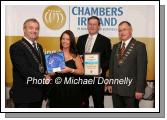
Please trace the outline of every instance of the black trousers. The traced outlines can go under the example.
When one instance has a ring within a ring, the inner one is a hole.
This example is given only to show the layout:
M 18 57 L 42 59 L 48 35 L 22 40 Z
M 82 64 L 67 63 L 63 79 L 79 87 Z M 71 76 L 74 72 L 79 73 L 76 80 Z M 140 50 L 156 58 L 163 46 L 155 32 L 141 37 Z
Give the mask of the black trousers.
M 82 97 L 81 102 L 81 107 L 88 108 L 89 106 L 89 98 L 91 94 L 92 96 L 95 109 L 96 108 L 104 108 L 104 84 L 98 84 L 98 83 L 95 79 L 95 84 L 86 85 L 82 85 L 81 88 Z
M 26 103 L 16 103 L 15 101 L 15 108 L 41 108 L 42 106 L 42 101 L 37 101 L 39 102 Z
M 113 106 L 115 108 L 139 108 L 139 100 L 135 99 L 134 97 L 120 96 L 116 94 L 112 94 Z

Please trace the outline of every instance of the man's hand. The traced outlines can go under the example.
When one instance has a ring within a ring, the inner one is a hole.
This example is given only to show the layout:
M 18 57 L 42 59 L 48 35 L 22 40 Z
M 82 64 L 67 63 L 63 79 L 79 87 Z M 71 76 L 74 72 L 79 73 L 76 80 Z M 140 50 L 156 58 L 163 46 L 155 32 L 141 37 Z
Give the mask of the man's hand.
M 56 73 L 54 72 L 52 72 L 47 74 L 51 77 L 56 75 Z
M 137 92 L 135 94 L 135 98 L 138 100 L 142 99 L 143 95 L 143 93 Z
M 111 92 L 112 94 L 112 86 L 107 86 L 107 88 L 110 94 Z
M 51 79 L 50 75 L 48 74 L 46 75 L 45 76 L 44 74 L 45 84 L 49 84 Z

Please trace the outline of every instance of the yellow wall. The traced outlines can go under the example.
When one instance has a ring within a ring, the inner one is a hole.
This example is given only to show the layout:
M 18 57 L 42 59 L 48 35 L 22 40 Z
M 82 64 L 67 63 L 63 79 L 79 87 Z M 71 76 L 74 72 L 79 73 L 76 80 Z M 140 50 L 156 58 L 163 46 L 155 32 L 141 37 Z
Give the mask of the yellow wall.
M 147 80 L 155 80 L 155 39 L 153 38 L 135 38 L 138 40 L 145 43 L 146 45 L 147 52 L 148 56 L 148 63 L 147 76 Z M 10 45 L 17 41 L 17 40 L 21 39 L 21 36 L 6 36 L 5 39 L 5 80 L 6 86 L 11 86 L 12 84 L 12 66 L 9 53 L 9 49 Z M 43 36 L 39 37 L 38 41 L 43 47 L 44 51 L 59 50 L 59 38 L 57 37 L 41 37 Z M 111 41 L 112 45 L 118 42 L 118 38 L 111 38 Z

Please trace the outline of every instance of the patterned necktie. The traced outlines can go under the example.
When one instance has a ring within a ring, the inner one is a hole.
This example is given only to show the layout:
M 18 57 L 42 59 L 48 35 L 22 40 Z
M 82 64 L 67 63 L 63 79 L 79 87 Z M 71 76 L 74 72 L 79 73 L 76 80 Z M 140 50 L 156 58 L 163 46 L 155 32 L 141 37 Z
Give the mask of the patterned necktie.
M 38 54 L 38 50 L 35 42 L 33 42 L 32 46 L 33 44 L 33 47 Z
M 91 49 L 93 38 L 94 37 L 89 37 L 87 42 L 86 43 L 85 49 L 85 53 L 91 53 Z
M 123 41 L 122 46 L 120 49 L 120 58 L 122 58 L 124 54 L 125 50 L 125 41 L 124 43 Z

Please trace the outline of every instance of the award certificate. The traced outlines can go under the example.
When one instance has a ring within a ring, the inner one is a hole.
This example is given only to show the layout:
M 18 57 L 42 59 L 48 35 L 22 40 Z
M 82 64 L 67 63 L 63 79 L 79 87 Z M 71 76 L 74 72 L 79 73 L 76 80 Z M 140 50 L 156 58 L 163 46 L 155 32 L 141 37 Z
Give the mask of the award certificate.
M 84 69 L 85 75 L 99 75 L 99 62 L 100 64 L 99 60 L 100 62 L 99 58 L 99 54 L 85 54 L 84 57 Z

